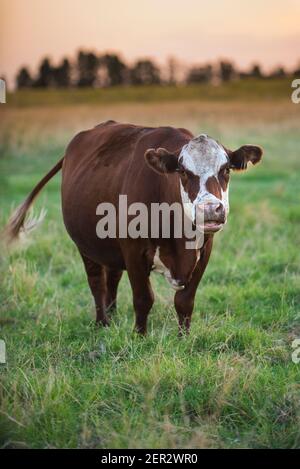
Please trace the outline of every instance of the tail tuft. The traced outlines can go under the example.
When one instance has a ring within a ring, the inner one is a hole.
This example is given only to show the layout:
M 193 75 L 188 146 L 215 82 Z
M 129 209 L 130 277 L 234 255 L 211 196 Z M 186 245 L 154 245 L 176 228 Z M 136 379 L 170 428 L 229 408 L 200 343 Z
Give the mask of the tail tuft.
M 27 213 L 29 210 L 36 197 L 47 182 L 62 168 L 63 161 L 63 157 L 41 180 L 34 188 L 25 200 L 14 212 L 9 220 L 7 225 L 1 235 L 1 236 L 8 245 L 17 240 L 18 240 L 21 233 L 27 233 L 37 227 L 41 223 L 45 216 L 46 212 L 43 209 L 38 217 L 30 216 L 26 219 Z
M 7 245 L 17 242 L 22 234 L 26 235 L 31 231 L 35 229 L 44 219 L 46 214 L 46 210 L 42 209 L 38 216 L 34 216 L 32 211 L 27 217 L 27 213 L 29 209 L 31 204 L 29 201 L 25 200 L 13 213 L 8 222 L 8 223 L 2 233 L 2 237 Z
M 34 216 L 33 211 L 32 211 L 26 219 L 25 217 L 24 223 L 22 229 L 22 231 L 26 234 L 31 231 L 37 228 L 43 221 L 47 213 L 47 209 L 42 208 L 39 214 Z

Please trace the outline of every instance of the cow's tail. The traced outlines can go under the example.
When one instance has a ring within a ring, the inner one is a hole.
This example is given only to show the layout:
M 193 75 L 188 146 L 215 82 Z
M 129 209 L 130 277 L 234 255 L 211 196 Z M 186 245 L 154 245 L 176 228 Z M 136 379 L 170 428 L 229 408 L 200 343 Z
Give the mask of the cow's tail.
M 21 233 L 26 233 L 34 228 L 41 222 L 45 215 L 45 211 L 42 211 L 39 217 L 27 217 L 26 219 L 27 214 L 35 199 L 41 190 L 48 182 L 62 167 L 64 157 L 39 181 L 39 182 L 34 188 L 21 205 L 14 211 L 2 233 L 2 236 L 8 244 L 12 243 L 14 241 L 18 240 Z

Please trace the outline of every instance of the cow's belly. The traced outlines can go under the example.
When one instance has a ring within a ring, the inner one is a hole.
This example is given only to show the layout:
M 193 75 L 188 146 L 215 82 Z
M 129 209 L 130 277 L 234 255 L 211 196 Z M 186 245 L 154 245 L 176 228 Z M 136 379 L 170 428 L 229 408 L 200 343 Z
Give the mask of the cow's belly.
M 95 232 L 95 224 L 82 223 L 83 219 L 79 221 L 65 213 L 64 216 L 64 221 L 67 231 L 71 238 L 77 246 L 81 254 L 96 262 L 111 268 L 120 269 L 125 269 L 125 265 L 122 253 L 117 239 L 108 239 L 110 238 L 102 239 L 98 238 Z

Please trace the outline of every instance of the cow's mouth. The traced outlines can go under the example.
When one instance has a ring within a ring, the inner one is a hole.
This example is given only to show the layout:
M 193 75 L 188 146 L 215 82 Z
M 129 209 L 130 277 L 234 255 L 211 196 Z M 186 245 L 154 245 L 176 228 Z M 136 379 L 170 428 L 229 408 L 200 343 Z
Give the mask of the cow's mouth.
M 219 231 L 223 228 L 224 224 L 225 223 L 220 223 L 213 221 L 206 221 L 204 224 L 204 232 L 205 234 L 214 233 Z

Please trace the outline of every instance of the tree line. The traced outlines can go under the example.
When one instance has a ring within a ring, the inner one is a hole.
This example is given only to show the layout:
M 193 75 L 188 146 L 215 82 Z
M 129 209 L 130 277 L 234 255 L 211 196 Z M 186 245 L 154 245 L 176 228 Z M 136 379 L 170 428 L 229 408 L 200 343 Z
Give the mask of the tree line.
M 282 67 L 278 67 L 268 74 L 264 74 L 259 64 L 255 64 L 247 71 L 239 71 L 231 61 L 222 60 L 216 64 L 207 64 L 196 66 L 192 66 L 185 72 L 183 77 L 179 78 L 181 65 L 173 58 L 169 59 L 164 73 L 152 59 L 139 59 L 131 66 L 127 65 L 118 54 L 110 54 L 98 55 L 93 52 L 79 51 L 74 61 L 71 61 L 67 58 L 63 58 L 59 65 L 54 66 L 48 57 L 43 58 L 36 73 L 32 75 L 27 67 L 22 67 L 18 72 L 16 78 L 16 85 L 18 89 L 25 88 L 47 88 L 54 87 L 58 88 L 79 87 L 109 87 L 121 85 L 146 85 L 187 83 L 185 84 L 229 82 L 234 79 L 257 78 L 261 79 L 268 78 L 282 78 L 290 75 L 299 76 L 300 68 L 289 73 Z

